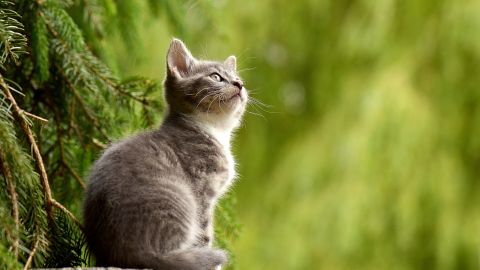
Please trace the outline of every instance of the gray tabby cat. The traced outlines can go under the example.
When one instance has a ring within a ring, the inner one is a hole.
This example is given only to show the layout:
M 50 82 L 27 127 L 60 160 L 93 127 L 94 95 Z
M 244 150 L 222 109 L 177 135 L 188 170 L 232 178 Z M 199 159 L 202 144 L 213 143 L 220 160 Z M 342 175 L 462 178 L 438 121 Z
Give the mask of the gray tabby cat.
M 216 202 L 227 190 L 235 177 L 234 162 L 230 150 L 230 134 L 239 125 L 247 102 L 247 93 L 236 71 L 236 58 L 232 55 L 222 62 L 196 60 L 180 40 L 174 39 L 171 43 L 167 57 L 167 73 L 165 81 L 165 99 L 168 105 L 168 112 L 162 126 L 157 130 L 140 134 L 113 144 L 108 148 L 94 165 L 91 173 L 84 203 L 84 224 L 88 246 L 96 258 L 98 266 L 113 266 L 127 268 L 149 268 L 157 270 L 176 269 L 188 270 L 193 269 L 203 270 L 218 268 L 227 262 L 225 251 L 212 248 L 213 232 L 213 213 Z

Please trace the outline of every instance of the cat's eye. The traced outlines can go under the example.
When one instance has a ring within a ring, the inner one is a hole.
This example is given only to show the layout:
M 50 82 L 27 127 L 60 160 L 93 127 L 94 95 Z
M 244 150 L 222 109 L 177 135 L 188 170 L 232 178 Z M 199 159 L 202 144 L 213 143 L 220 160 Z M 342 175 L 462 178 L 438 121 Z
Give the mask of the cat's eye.
M 223 81 L 223 79 L 218 73 L 214 73 L 210 75 L 211 78 L 216 81 L 219 82 Z

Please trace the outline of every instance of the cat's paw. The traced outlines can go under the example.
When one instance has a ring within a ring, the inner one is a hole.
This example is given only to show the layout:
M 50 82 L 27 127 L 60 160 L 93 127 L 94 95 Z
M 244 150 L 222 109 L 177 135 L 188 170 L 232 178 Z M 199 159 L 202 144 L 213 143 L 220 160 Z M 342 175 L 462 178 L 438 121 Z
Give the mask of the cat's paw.
M 211 251 L 213 251 L 218 261 L 217 260 L 218 266 L 216 267 L 220 267 L 224 264 L 227 263 L 228 259 L 228 252 L 227 252 L 224 250 L 219 249 L 215 249 Z M 217 270 L 216 268 L 215 270 Z

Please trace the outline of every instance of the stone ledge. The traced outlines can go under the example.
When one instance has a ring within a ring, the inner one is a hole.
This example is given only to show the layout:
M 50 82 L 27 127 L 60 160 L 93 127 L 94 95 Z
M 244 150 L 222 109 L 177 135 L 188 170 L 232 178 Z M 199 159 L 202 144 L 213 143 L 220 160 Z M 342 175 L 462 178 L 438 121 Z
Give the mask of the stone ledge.
M 151 270 L 149 269 L 131 269 L 111 267 L 86 267 L 84 268 L 80 267 L 67 267 L 63 268 L 35 268 L 31 270 Z

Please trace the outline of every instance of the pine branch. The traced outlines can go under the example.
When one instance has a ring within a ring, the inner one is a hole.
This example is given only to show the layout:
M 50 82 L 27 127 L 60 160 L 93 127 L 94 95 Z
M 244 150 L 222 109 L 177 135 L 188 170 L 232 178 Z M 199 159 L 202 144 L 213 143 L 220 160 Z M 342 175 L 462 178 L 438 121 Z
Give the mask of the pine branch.
M 55 38 L 52 42 L 52 46 L 57 55 L 63 63 L 61 68 L 56 67 L 63 75 L 72 90 L 75 86 L 84 87 L 94 91 L 98 89 L 96 82 L 97 79 L 105 88 L 122 95 L 139 103 L 147 109 L 152 104 L 144 97 L 139 97 L 134 95 L 118 84 L 117 80 L 111 73 L 109 69 L 94 56 L 85 44 L 83 39 L 76 26 L 67 14 L 62 10 L 50 9 L 47 13 L 39 12 L 46 24 L 49 31 Z M 67 23 L 63 27 L 56 24 L 60 17 Z M 94 117 L 90 117 L 89 113 L 86 112 L 88 117 L 94 120 Z M 59 17 L 56 21 L 53 16 Z M 72 40 L 67 39 L 68 36 Z
M 73 176 L 75 180 L 79 183 L 83 190 L 87 189 L 86 188 L 85 182 L 71 166 L 62 158 L 62 163 L 69 173 Z
M 77 229 L 77 225 L 69 222 L 70 218 L 62 212 L 59 212 L 56 216 L 55 226 L 53 226 L 50 232 L 50 236 L 53 240 L 50 249 L 51 253 L 43 265 L 45 268 L 53 268 L 69 266 L 74 266 L 85 265 L 88 260 L 83 252 L 85 245 L 85 239 L 82 233 Z
M 20 247 L 27 244 L 37 239 L 39 241 L 38 249 L 42 254 L 47 250 L 49 241 L 46 237 L 48 223 L 47 222 L 47 215 L 44 209 L 44 202 L 42 194 L 42 189 L 37 175 L 31 165 L 31 156 L 24 152 L 16 137 L 14 129 L 15 118 L 12 114 L 12 107 L 5 95 L 1 85 L 0 86 L 0 96 L 2 96 L 2 101 L 0 104 L 0 146 L 6 158 L 4 160 L 11 169 L 11 173 L 15 183 L 17 194 L 18 205 L 20 224 L 19 239 L 20 237 Z M 37 256 L 34 261 L 41 262 L 41 256 Z M 20 248 L 19 253 L 27 249 Z M 4 188 L 8 193 L 8 187 Z
M 147 99 L 138 97 L 120 87 L 116 79 L 111 73 L 109 69 L 94 56 L 85 44 L 83 39 L 79 33 L 76 27 L 69 17 L 60 11 L 51 11 L 52 14 L 40 13 L 46 23 L 48 29 L 55 38 L 52 45 L 60 58 L 63 59 L 63 66 L 60 70 L 66 70 L 63 72 L 64 78 L 69 79 L 73 85 L 85 86 L 91 90 L 97 89 L 95 78 L 97 78 L 106 88 L 136 101 L 146 106 L 151 106 Z M 66 19 L 68 27 L 64 26 L 57 32 L 55 22 L 53 19 L 53 15 L 59 16 Z M 72 36 L 75 42 L 67 41 L 66 36 Z
M 97 139 L 96 138 L 92 138 L 92 143 L 96 146 L 101 149 L 104 149 L 108 146 Z
M 30 117 L 45 123 L 48 123 L 48 120 L 39 116 L 33 114 L 26 111 L 23 111 L 22 109 L 22 113 L 29 117 Z
M 13 251 L 15 258 L 19 258 L 18 257 L 19 237 L 18 237 L 20 222 L 19 216 L 18 197 L 15 187 L 12 173 L 6 161 L 6 155 L 0 147 L 0 168 L 5 178 L 9 195 L 11 201 L 12 209 L 12 216 L 14 220 L 15 224 L 15 231 L 12 237 L 13 243 L 12 248 L 13 246 Z
M 35 239 L 37 240 L 35 241 L 28 258 L 26 262 L 23 270 L 27 270 L 30 269 L 33 259 L 37 251 L 39 243 L 39 239 Z
M 55 56 L 62 64 L 62 69 L 67 78 L 71 80 L 73 84 L 80 87 L 84 87 L 92 91 L 99 91 L 97 83 L 101 83 L 108 88 L 110 86 L 102 79 L 114 80 L 108 69 L 91 53 L 84 41 L 80 31 L 67 13 L 62 9 L 54 8 L 45 8 L 43 12 L 39 10 L 39 15 L 43 18 L 48 30 L 54 38 L 50 44 Z M 96 75 L 100 74 L 101 77 L 91 75 Z
M 65 152 L 64 145 L 62 137 L 63 137 L 59 124 L 60 122 L 60 118 L 57 111 L 55 111 L 55 115 L 56 119 L 55 124 L 56 124 L 57 134 L 58 143 L 60 150 L 60 162 L 67 170 L 76 180 L 79 183 L 83 190 L 85 190 L 86 186 L 84 181 L 69 164 L 65 156 Z
M 69 132 L 72 128 L 79 139 L 82 139 L 83 137 L 79 129 L 74 120 L 73 114 L 74 116 L 76 106 L 75 105 L 75 101 L 77 101 L 77 98 L 73 98 L 69 107 L 70 107 L 70 118 L 68 122 L 68 128 Z M 107 145 L 103 143 L 98 139 L 93 136 L 93 134 L 90 134 L 89 139 L 92 143 L 95 146 L 101 150 L 105 149 Z M 106 134 L 101 129 L 99 130 L 102 135 L 106 136 Z M 110 141 L 109 137 L 105 138 Z M 72 83 L 70 82 L 66 82 L 70 84 Z M 97 129 L 99 128 L 95 126 Z M 71 87 L 73 86 L 68 86 Z
M 142 106 L 142 114 L 148 125 L 153 125 L 153 120 L 152 113 L 153 109 L 160 110 L 161 108 L 161 102 L 147 98 L 149 94 L 154 92 L 159 89 L 159 84 L 154 80 L 147 79 L 142 77 L 132 77 L 122 82 L 119 86 L 119 89 L 121 89 L 130 95 L 142 100 L 141 104 Z M 135 95 L 136 93 L 141 93 L 140 98 Z
M 49 218 L 54 222 L 54 215 L 52 207 L 56 207 L 66 213 L 79 227 L 83 229 L 82 225 L 75 217 L 71 212 L 62 205 L 53 199 L 46 171 L 43 160 L 33 134 L 22 112 L 23 110 L 18 106 L 16 101 L 10 91 L 8 86 L 5 82 L 3 77 L 0 73 L 0 85 L 3 89 L 4 95 L 10 102 L 15 119 L 19 122 L 20 126 L 27 138 L 32 148 L 38 171 L 40 175 L 41 184 L 43 189 L 45 202 L 44 203 L 45 209 Z
M 75 100 L 77 100 L 88 119 L 91 120 L 96 129 L 108 140 L 111 141 L 111 140 L 108 135 L 104 132 L 99 123 L 99 120 L 93 114 L 90 109 L 77 91 L 74 85 L 58 65 L 55 65 L 67 84 L 67 86 L 70 90 L 74 96 Z
M 52 198 L 50 202 L 52 205 L 59 209 L 72 219 L 72 220 L 83 232 L 84 228 L 80 221 L 65 207 L 57 201 L 56 200 Z
M 90 27 L 95 31 L 97 35 L 103 36 L 105 31 L 103 25 L 105 24 L 103 23 L 104 19 L 103 16 L 104 10 L 101 5 L 100 6 L 97 0 L 82 0 L 83 5 L 85 13 L 84 15 L 85 19 L 86 20 L 90 23 Z
M 0 243 L 0 266 L 4 269 L 12 270 L 17 269 L 22 269 L 24 265 L 20 263 L 16 258 L 12 256 L 12 253 L 8 246 L 4 245 L 4 243 Z
M 0 51 L 1 49 L 0 58 L 0 65 L 3 65 L 10 56 L 17 64 L 21 54 L 26 53 L 25 49 L 27 40 L 24 34 L 22 33 L 24 28 L 22 23 L 20 22 L 21 16 L 16 12 L 11 9 L 7 8 L 0 8 Z M 8 1 L 2 1 L 2 6 L 13 6 L 13 3 Z
M 40 175 L 41 183 L 43 188 L 45 200 L 45 209 L 47 212 L 48 216 L 53 216 L 52 208 L 49 202 L 52 198 L 50 187 L 47 174 L 43 163 L 43 159 L 41 155 L 35 139 L 25 118 L 22 109 L 17 105 L 16 101 L 11 93 L 7 84 L 6 84 L 2 75 L 0 75 L 0 85 L 2 88 L 5 96 L 9 101 L 11 105 L 13 114 L 27 138 L 32 148 L 38 171 Z

